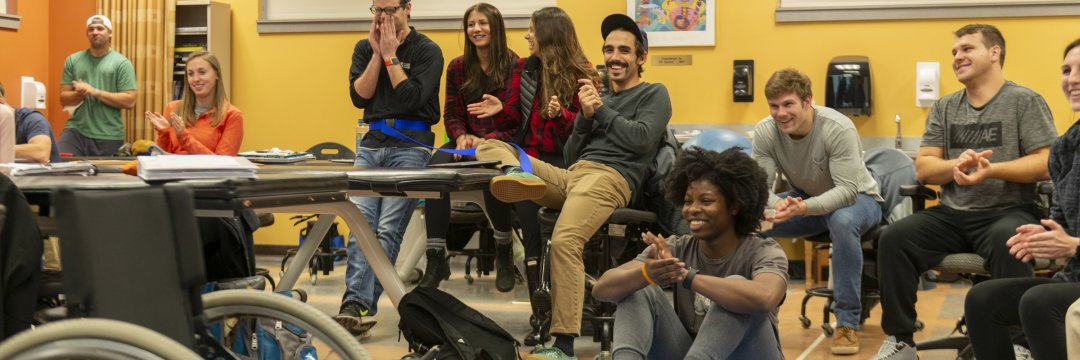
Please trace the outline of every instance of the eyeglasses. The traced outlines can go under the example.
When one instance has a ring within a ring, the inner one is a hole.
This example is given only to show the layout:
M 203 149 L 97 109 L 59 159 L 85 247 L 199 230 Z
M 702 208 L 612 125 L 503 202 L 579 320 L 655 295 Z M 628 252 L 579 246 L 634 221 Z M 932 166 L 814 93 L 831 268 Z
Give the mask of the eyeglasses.
M 375 15 L 382 13 L 389 15 L 394 15 L 401 7 L 402 6 L 391 7 L 379 8 L 374 6 L 370 6 L 370 11 Z

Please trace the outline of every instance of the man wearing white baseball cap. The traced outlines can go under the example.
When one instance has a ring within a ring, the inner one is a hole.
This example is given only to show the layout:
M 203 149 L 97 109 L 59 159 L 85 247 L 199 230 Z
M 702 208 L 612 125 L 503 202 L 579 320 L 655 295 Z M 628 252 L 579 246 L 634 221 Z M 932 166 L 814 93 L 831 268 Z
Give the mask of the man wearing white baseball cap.
M 113 26 L 111 20 L 102 15 L 93 15 L 86 20 L 86 34 L 90 44 L 90 48 L 69 55 L 64 64 L 60 92 L 61 105 L 65 107 L 76 107 L 59 138 L 58 145 L 61 152 L 77 156 L 112 156 L 125 140 L 124 126 L 120 110 L 134 108 L 137 89 L 134 67 L 126 57 L 111 49 Z

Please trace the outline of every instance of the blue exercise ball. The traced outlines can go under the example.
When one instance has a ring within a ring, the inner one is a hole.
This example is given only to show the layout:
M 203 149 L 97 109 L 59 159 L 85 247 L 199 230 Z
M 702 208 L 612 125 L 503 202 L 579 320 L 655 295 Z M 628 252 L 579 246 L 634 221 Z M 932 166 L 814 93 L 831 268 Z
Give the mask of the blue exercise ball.
M 752 144 L 750 140 L 734 131 L 722 129 L 706 130 L 695 136 L 682 145 L 683 149 L 688 149 L 691 147 L 698 147 L 705 150 L 720 152 L 733 147 L 738 147 L 746 154 L 751 155 Z

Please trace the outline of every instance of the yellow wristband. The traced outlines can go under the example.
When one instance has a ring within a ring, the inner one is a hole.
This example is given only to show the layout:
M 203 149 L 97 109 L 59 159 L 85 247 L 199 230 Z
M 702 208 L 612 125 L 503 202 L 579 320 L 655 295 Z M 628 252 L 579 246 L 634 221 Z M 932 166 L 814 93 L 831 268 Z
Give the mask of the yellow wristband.
M 647 273 L 645 264 L 643 262 L 641 269 L 641 271 L 644 277 L 649 283 L 653 285 L 657 285 L 657 284 Z

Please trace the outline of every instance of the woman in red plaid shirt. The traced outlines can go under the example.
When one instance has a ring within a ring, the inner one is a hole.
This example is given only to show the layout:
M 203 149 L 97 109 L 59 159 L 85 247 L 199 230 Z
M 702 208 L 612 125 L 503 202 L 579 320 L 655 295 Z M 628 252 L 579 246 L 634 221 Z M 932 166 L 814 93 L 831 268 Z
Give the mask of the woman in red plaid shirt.
M 521 113 L 518 108 L 520 68 L 517 64 L 518 56 L 507 47 L 504 22 L 500 11 L 490 4 L 479 3 L 466 10 L 462 23 L 466 38 L 464 55 L 455 58 L 448 64 L 445 98 L 444 121 L 447 136 L 451 139 L 443 148 L 460 150 L 474 148 L 485 139 L 512 141 L 521 128 Z M 437 288 L 441 281 L 449 276 L 445 247 L 450 215 L 450 204 L 447 196 L 426 200 L 425 208 L 428 239 L 427 250 L 427 266 L 419 287 Z M 485 192 L 486 204 L 495 231 L 497 260 L 497 288 L 501 291 L 510 291 L 514 285 L 514 267 L 510 235 L 512 214 L 509 205 L 498 201 Z M 440 151 L 434 154 L 428 164 L 439 164 L 473 159 Z M 532 217 L 535 223 L 535 210 Z

